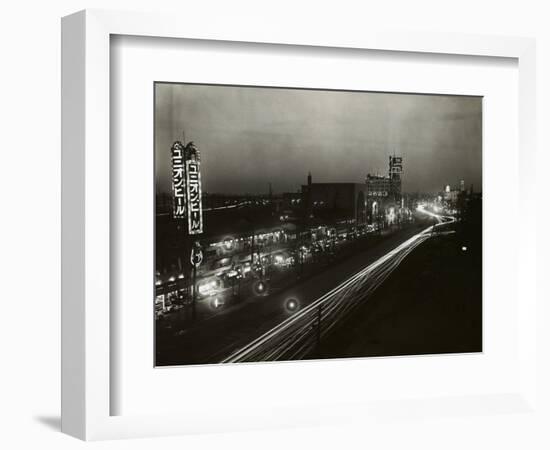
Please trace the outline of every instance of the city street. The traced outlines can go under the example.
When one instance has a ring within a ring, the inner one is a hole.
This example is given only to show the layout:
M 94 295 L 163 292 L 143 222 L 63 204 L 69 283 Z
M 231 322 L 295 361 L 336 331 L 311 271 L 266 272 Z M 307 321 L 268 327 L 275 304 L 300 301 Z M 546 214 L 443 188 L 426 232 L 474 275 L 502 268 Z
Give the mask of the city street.
M 380 238 L 367 236 L 367 248 L 342 261 L 330 265 L 330 270 L 316 270 L 314 274 L 304 276 L 292 285 L 283 289 L 272 288 L 270 294 L 265 296 L 252 295 L 238 303 L 210 313 L 208 299 L 204 299 L 198 308 L 199 318 L 195 324 L 189 325 L 189 313 L 181 310 L 163 319 L 157 327 L 157 365 L 200 364 L 221 362 L 235 351 L 241 348 L 309 305 L 356 273 L 365 268 L 429 226 L 433 224 L 433 218 L 418 214 L 417 222 Z
M 432 238 L 468 232 L 479 240 L 481 235 L 481 179 L 481 98 L 464 96 L 434 96 L 329 90 L 157 83 L 156 94 L 155 186 L 154 359 L 156 367 L 324 358 L 322 345 L 401 267 L 405 259 Z M 397 295 L 408 296 L 406 286 Z

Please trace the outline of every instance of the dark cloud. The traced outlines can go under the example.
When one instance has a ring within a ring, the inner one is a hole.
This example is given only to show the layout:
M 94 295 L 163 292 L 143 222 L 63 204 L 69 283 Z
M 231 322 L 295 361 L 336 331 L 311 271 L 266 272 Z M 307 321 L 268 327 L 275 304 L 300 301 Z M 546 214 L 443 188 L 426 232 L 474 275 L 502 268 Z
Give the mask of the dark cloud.
M 305 180 L 309 170 L 313 173 L 314 181 L 338 181 L 363 182 L 367 172 L 386 172 L 388 155 L 394 153 L 404 155 L 404 190 L 409 191 L 436 191 L 446 183 L 455 184 L 462 178 L 481 190 L 482 132 L 482 98 L 471 97 L 284 89 L 173 84 L 156 84 L 155 150 L 157 184 L 160 190 L 168 191 L 170 186 L 170 147 L 174 140 L 181 140 L 183 130 L 187 140 L 194 140 L 202 152 L 203 189 L 208 192 L 257 193 L 266 192 L 271 181 L 276 192 L 295 191 Z

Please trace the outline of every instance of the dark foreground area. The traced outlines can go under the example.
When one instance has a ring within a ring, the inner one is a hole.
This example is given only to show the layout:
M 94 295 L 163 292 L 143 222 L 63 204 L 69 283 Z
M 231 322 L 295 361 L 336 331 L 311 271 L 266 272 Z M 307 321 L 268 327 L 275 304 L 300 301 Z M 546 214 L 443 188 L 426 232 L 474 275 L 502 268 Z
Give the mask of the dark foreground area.
M 333 332 L 322 341 L 320 350 L 311 358 L 334 358 L 477 352 L 482 351 L 482 264 L 480 239 L 477 243 L 460 233 L 433 237 L 413 251 L 387 280 Z

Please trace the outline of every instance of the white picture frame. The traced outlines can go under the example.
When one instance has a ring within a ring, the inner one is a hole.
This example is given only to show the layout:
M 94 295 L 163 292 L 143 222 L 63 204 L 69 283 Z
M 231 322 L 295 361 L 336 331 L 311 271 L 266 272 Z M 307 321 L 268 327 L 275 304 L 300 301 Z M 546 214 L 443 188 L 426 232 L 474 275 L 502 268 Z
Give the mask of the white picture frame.
M 156 436 L 190 433 L 306 424 L 323 422 L 319 416 L 309 418 L 293 413 L 292 408 L 278 407 L 271 416 L 249 414 L 246 422 L 221 422 L 197 415 L 183 419 L 177 415 L 111 415 L 110 344 L 109 331 L 113 325 L 110 320 L 110 180 L 114 175 L 110 169 L 110 38 L 114 35 L 293 45 L 342 49 L 363 49 L 385 51 L 511 58 L 518 60 L 519 86 L 519 195 L 523 200 L 519 206 L 520 213 L 526 214 L 535 209 L 534 185 L 535 149 L 535 43 L 533 39 L 471 35 L 351 30 L 334 34 L 314 26 L 284 29 L 257 22 L 237 27 L 220 19 L 207 22 L 187 20 L 183 28 L 180 19 L 169 15 L 87 10 L 63 18 L 62 25 L 62 356 L 62 432 L 87 440 Z M 450 399 L 428 399 L 418 407 L 458 411 L 462 414 L 491 413 L 503 407 L 519 411 L 533 411 L 536 407 L 536 325 L 535 262 L 536 243 L 534 234 L 525 233 L 517 250 L 518 282 L 524 293 L 518 311 L 520 374 L 516 390 L 488 399 L 480 395 L 461 401 Z M 348 416 L 375 417 L 377 413 L 388 414 L 390 406 L 378 403 L 374 405 L 354 404 L 334 405 L 325 420 Z

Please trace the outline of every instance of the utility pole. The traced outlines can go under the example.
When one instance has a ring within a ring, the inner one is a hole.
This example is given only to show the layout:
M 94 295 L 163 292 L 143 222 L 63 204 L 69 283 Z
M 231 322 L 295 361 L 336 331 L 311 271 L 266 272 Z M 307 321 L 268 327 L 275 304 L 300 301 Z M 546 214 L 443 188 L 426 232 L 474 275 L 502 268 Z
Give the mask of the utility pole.
M 250 252 L 251 250 L 250 256 L 250 260 L 251 268 L 252 270 L 253 262 L 254 253 L 255 237 L 255 230 L 253 225 L 252 232 L 251 243 L 251 247 Z
M 197 273 L 197 268 L 196 264 L 193 264 L 193 285 L 192 306 L 192 320 L 195 321 L 196 319 L 196 300 L 197 282 L 197 278 L 196 271 Z
M 203 259 L 203 255 L 201 247 L 199 241 L 195 241 L 192 246 L 190 256 L 190 260 L 192 267 L 193 280 L 192 281 L 193 285 L 192 298 L 192 316 L 193 322 L 196 318 L 196 311 L 197 289 L 197 267 L 201 264 Z

